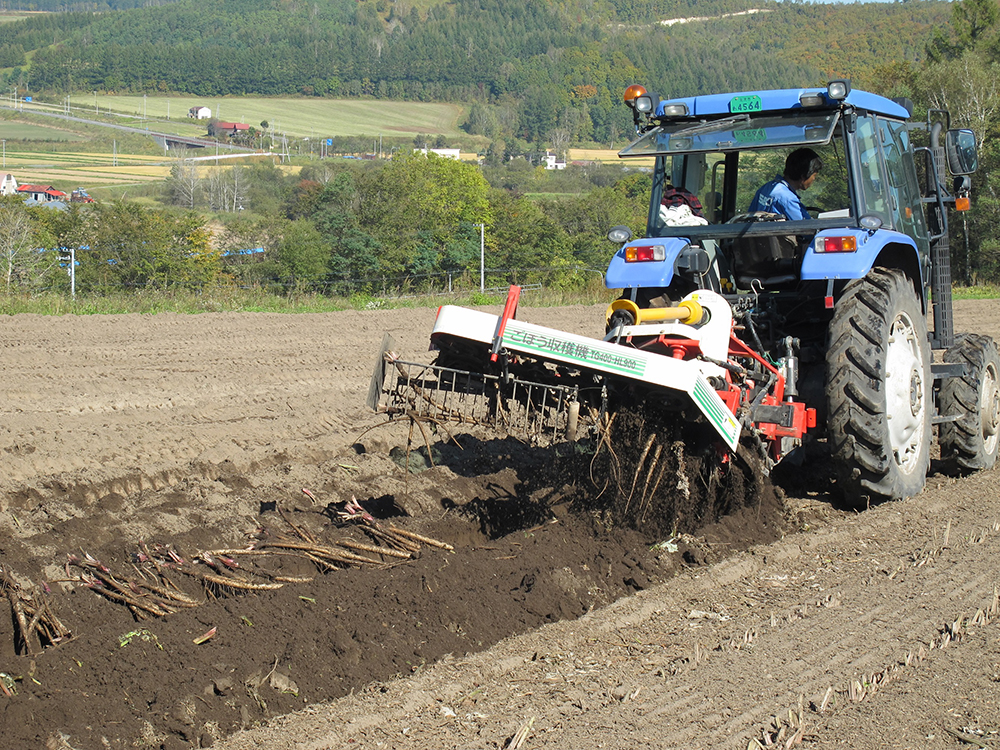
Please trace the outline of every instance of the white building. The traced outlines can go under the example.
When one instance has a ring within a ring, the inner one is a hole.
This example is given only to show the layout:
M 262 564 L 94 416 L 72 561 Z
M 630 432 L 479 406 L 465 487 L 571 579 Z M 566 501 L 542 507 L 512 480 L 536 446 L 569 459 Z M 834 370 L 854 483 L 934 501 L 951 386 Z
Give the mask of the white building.
M 546 170 L 561 170 L 566 168 L 566 161 L 557 161 L 557 156 L 547 151 L 545 156 L 544 163 Z
M 207 119 L 211 118 L 211 109 L 205 106 L 197 105 L 198 106 L 191 107 L 188 112 L 188 117 L 196 119 Z
M 453 149 L 449 148 L 424 148 L 420 149 L 415 149 L 415 151 L 426 155 L 430 152 L 443 158 L 455 160 L 460 160 L 460 149 L 456 148 Z
M 6 173 L 0 180 L 0 195 L 4 196 L 15 195 L 18 191 L 18 185 L 16 180 L 12 174 Z

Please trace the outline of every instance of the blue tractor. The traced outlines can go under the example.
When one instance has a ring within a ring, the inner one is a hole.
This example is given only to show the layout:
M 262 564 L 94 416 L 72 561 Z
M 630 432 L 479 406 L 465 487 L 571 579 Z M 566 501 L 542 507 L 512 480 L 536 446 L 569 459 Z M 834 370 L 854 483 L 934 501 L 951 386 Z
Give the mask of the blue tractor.
M 641 322 L 655 320 L 655 312 L 704 289 L 721 295 L 732 307 L 736 338 L 783 379 L 782 397 L 770 400 L 771 421 L 755 424 L 767 434 L 770 425 L 791 425 L 796 415 L 787 405 L 799 402 L 816 411 L 816 434 L 825 436 L 844 497 L 855 503 L 914 495 L 922 490 L 930 460 L 933 427 L 937 427 L 942 458 L 961 470 L 989 469 L 997 461 L 999 412 L 997 347 L 989 337 L 972 334 L 956 337 L 953 328 L 948 213 L 969 208 L 970 175 L 977 167 L 976 139 L 970 130 L 950 129 L 947 112 L 931 111 L 926 122 L 912 122 L 912 104 L 852 89 L 848 81 L 833 81 L 825 88 L 741 92 L 660 101 L 641 87 L 630 87 L 624 99 L 632 109 L 638 137 L 619 156 L 652 161 L 652 191 L 645 237 L 633 240 L 627 227 L 615 227 L 608 237 L 623 244 L 608 266 L 606 286 L 623 290 L 622 301 L 608 316 L 608 334 L 625 339 Z M 782 197 L 773 184 L 785 182 L 790 153 L 822 166 L 804 192 L 802 179 L 790 180 L 798 190 L 799 211 L 757 196 L 758 190 Z M 780 461 L 800 447 L 803 432 L 778 429 L 769 436 L 771 458 Z M 933 364 L 931 350 L 944 352 Z
M 442 306 L 430 340 L 439 353 L 434 365 L 401 362 L 384 344 L 368 402 L 378 411 L 436 423 L 487 424 L 529 433 L 531 439 L 578 440 L 589 428 L 605 446 L 615 412 L 641 403 L 666 413 L 666 422 L 689 427 L 682 444 L 700 444 L 722 464 L 739 455 L 756 472 L 801 459 L 812 445 L 831 459 L 844 500 L 862 507 L 869 502 L 918 494 L 925 484 L 935 426 L 942 458 L 960 472 L 990 468 L 997 462 L 1000 416 L 1000 356 L 991 338 L 953 332 L 948 215 L 969 208 L 970 175 L 977 167 L 976 139 L 970 130 L 950 129 L 947 112 L 932 111 L 925 122 L 912 122 L 912 105 L 853 89 L 847 81 L 833 81 L 825 88 L 743 92 L 663 100 L 635 85 L 624 96 L 633 112 L 637 138 L 619 154 L 651 167 L 652 189 L 644 236 L 635 239 L 627 227 L 614 227 L 607 236 L 620 245 L 607 270 L 606 287 L 623 292 L 607 309 L 603 339 L 575 335 L 516 320 L 517 288 L 513 287 L 502 316 L 454 306 Z M 647 444 L 636 463 L 652 477 L 653 451 Z

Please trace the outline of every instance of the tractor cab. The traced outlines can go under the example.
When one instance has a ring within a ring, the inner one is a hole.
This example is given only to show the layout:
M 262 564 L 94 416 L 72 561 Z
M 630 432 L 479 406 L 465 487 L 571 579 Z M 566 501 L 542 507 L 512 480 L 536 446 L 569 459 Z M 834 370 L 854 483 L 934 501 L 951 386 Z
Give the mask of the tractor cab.
M 930 218 L 943 191 L 929 160 L 911 142 L 912 131 L 928 129 L 910 122 L 909 104 L 851 89 L 849 82 L 837 80 L 824 89 L 800 89 L 721 94 L 662 101 L 638 88 L 631 88 L 625 99 L 633 109 L 638 138 L 619 153 L 622 158 L 653 158 L 653 182 L 645 238 L 630 241 L 620 227 L 612 238 L 625 243 L 609 264 L 607 287 L 621 288 L 639 304 L 676 299 L 700 287 L 723 293 L 806 290 L 811 296 L 831 297 L 839 281 L 863 277 L 875 264 L 902 267 L 922 291 L 929 285 L 930 251 L 945 212 Z M 781 181 L 789 154 L 807 149 L 823 164 L 806 191 L 797 190 L 804 211 L 787 215 L 778 210 L 753 210 L 756 192 L 771 181 Z M 967 173 L 975 167 L 975 142 L 970 131 L 949 131 L 947 144 L 953 174 Z M 687 196 L 689 206 L 678 205 Z

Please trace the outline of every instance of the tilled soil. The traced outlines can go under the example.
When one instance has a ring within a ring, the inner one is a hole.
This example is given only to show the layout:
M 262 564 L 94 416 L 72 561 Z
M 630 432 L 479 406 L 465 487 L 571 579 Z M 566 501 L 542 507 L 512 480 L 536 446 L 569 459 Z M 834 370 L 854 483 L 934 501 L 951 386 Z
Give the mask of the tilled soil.
M 835 505 L 820 466 L 786 474 L 776 495 L 747 481 L 742 501 L 673 508 L 692 520 L 668 546 L 664 528 L 626 522 L 585 500 L 593 490 L 582 462 L 508 441 L 461 435 L 462 449 L 436 445 L 437 467 L 405 472 L 406 425 L 387 425 L 363 406 L 371 367 L 384 330 L 392 333 L 407 358 L 424 358 L 433 309 L 316 315 L 221 314 L 0 319 L 4 471 L 0 481 L 0 564 L 32 605 L 46 604 L 73 636 L 56 645 L 21 642 L 15 615 L 0 620 L 0 672 L 11 677 L 0 697 L 2 747 L 201 747 L 746 747 L 753 739 L 782 746 L 929 748 L 1000 744 L 1000 640 L 996 596 L 1000 527 L 996 472 L 958 479 L 935 474 L 922 496 L 855 514 Z M 230 554 L 240 570 L 193 565 L 195 554 L 293 540 L 328 549 L 338 541 L 374 542 L 341 513 L 352 496 L 386 524 L 449 543 L 454 551 L 423 544 L 414 560 L 374 555 L 382 565 L 330 570 L 289 554 Z M 79 582 L 95 571 L 66 561 L 89 554 L 120 581 L 151 581 L 146 553 L 168 564 L 168 548 L 184 561 L 179 567 L 271 585 L 249 591 L 163 570 L 194 605 L 161 617 L 114 601 Z M 525 319 L 577 333 L 595 334 L 601 308 L 523 309 Z M 1000 302 L 957 302 L 958 328 L 1000 337 Z M 734 513 L 716 522 L 716 508 Z

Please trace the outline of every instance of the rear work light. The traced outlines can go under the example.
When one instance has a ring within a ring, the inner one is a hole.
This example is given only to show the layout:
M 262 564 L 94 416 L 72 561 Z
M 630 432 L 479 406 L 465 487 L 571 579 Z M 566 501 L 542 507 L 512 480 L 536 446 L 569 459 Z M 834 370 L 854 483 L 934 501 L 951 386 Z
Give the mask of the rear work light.
M 651 96 L 647 94 L 637 96 L 633 101 L 633 108 L 638 112 L 645 114 L 650 114 L 653 112 L 654 106 L 653 100 Z
M 689 112 L 687 105 L 682 103 L 677 103 L 673 104 L 668 104 L 663 107 L 662 115 L 665 117 L 678 117 L 687 116 Z
M 849 235 L 850 236 L 830 237 L 822 237 L 816 238 L 815 245 L 815 252 L 820 253 L 856 252 L 857 248 L 857 240 L 855 236 Z
M 643 245 L 641 246 L 633 246 L 625 248 L 625 262 L 631 262 L 663 261 L 665 258 L 665 247 L 662 245 Z

